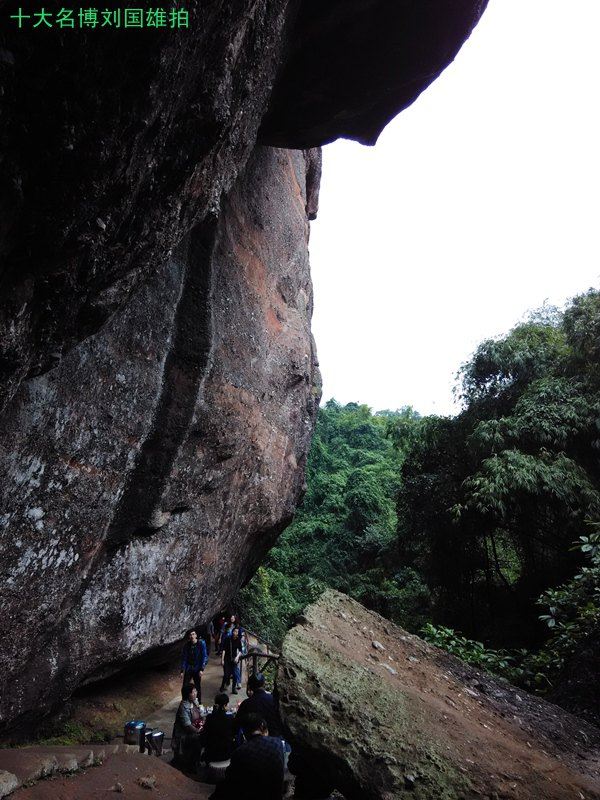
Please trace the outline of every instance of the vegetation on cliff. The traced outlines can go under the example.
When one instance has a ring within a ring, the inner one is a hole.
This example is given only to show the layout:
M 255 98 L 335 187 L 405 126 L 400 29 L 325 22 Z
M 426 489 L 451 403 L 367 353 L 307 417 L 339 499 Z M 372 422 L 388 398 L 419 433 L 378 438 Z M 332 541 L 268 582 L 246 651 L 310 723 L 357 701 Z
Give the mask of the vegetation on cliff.
M 548 687 L 570 653 L 600 622 L 600 535 L 593 523 L 600 515 L 600 292 L 591 291 L 574 299 L 565 312 L 546 308 L 533 314 L 504 337 L 483 342 L 461 371 L 459 389 L 463 410 L 457 417 L 421 417 L 411 409 L 373 414 L 365 405 L 328 403 L 320 412 L 308 466 L 308 489 L 303 506 L 240 599 L 248 619 L 277 644 L 296 614 L 326 586 L 336 588 L 412 631 L 424 629 L 427 637 L 467 659 L 529 686 Z

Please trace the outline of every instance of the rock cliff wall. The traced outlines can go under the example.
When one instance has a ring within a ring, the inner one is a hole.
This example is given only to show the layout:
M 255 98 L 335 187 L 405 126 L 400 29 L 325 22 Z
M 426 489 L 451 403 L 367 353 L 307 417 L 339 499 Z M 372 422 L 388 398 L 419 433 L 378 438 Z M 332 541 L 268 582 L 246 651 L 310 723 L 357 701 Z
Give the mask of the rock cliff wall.
M 0 464 L 1 681 L 0 728 L 23 727 L 80 685 L 118 669 L 127 660 L 175 641 L 189 624 L 204 621 L 246 581 L 291 515 L 299 496 L 319 392 L 310 324 L 311 294 L 307 252 L 308 220 L 316 216 L 321 156 L 314 146 L 342 135 L 368 142 L 449 63 L 479 18 L 486 0 L 437 0 L 424 4 L 395 0 L 318 3 L 307 0 L 188 0 L 188 30 L 19 30 L 10 18 L 20 3 L 8 0 L 0 5 Z M 310 149 L 292 151 L 258 148 L 257 144 Z
M 223 193 L 227 193 L 259 136 L 262 144 L 309 149 L 342 136 L 372 143 L 388 121 L 419 95 L 452 60 L 481 15 L 488 0 L 435 0 L 425 3 L 404 0 L 188 0 L 189 30 L 121 30 L 19 29 L 10 17 L 19 7 L 19 0 L 4 0 L 0 12 L 0 410 L 21 381 L 52 368 L 74 344 L 97 330 L 164 261 L 186 233 L 209 213 L 217 213 Z
M 0 35 L 0 150 L 3 160 L 0 176 L 0 408 L 23 378 L 34 376 L 55 365 L 74 344 L 99 329 L 115 310 L 123 306 L 141 280 L 161 269 L 169 253 L 199 220 L 218 210 L 222 193 L 230 188 L 253 146 L 283 53 L 285 25 L 294 9 L 288 0 L 189 0 L 190 30 L 18 30 L 9 18 L 20 5 L 11 0 L 2 4 Z
M 111 672 L 128 659 L 179 638 L 191 623 L 215 613 L 248 578 L 291 517 L 302 490 L 304 466 L 320 392 L 310 325 L 312 296 L 307 254 L 306 157 L 302 151 L 257 148 L 217 221 L 210 220 L 193 229 L 167 263 L 102 330 L 71 351 L 55 369 L 22 385 L 2 418 L 0 438 L 12 446 L 0 452 L 5 514 L 2 568 L 0 687 L 3 722 L 57 704 L 79 685 Z

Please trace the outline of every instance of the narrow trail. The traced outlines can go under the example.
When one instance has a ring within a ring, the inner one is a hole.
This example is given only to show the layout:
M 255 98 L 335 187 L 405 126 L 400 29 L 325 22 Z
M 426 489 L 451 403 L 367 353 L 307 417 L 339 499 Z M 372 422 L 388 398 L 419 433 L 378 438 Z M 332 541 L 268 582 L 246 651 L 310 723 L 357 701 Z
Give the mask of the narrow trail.
M 171 743 L 172 731 L 176 714 L 182 695 L 178 693 L 164 705 L 153 713 L 145 720 L 147 727 L 161 729 L 165 734 L 163 750 L 163 759 L 168 760 L 172 759 Z M 202 693 L 200 702 L 206 706 L 212 707 L 215 695 L 219 692 L 223 674 L 220 658 L 214 651 L 214 645 L 212 645 L 209 659 L 202 678 Z M 245 660 L 242 665 L 241 683 L 242 687 L 236 695 L 228 691 L 230 698 L 230 708 L 233 708 L 246 698 L 247 666 Z M 249 637 L 249 647 L 253 647 L 260 643 L 253 637 Z
M 174 663 L 168 673 L 153 675 L 149 684 L 144 685 L 145 692 L 159 692 L 165 702 L 151 713 L 132 711 L 135 718 L 144 719 L 147 727 L 161 729 L 165 735 L 161 758 L 139 753 L 137 746 L 124 745 L 122 734 L 114 738 L 110 744 L 100 744 L 65 746 L 35 745 L 25 748 L 0 750 L 0 798 L 12 792 L 17 800 L 45 800 L 50 796 L 59 800 L 103 800 L 107 792 L 124 791 L 131 800 L 141 800 L 148 796 L 149 781 L 155 787 L 161 800 L 206 800 L 214 790 L 214 785 L 205 783 L 201 776 L 170 767 L 172 759 L 171 737 L 177 709 L 181 700 L 181 683 Z M 210 707 L 221 686 L 222 672 L 220 656 L 211 651 L 202 679 L 202 703 Z M 246 697 L 247 665 L 243 663 L 241 681 L 243 687 L 236 696 L 230 693 L 232 709 Z M 124 698 L 109 694 L 103 694 L 99 705 L 111 708 Z M 253 637 L 249 637 L 249 647 L 260 643 Z M 52 794 L 49 793 L 48 777 L 52 777 Z M 93 700 L 87 704 L 92 710 L 97 708 Z M 124 697 L 131 694 L 126 689 Z M 95 764 L 93 771 L 87 768 Z
M 181 699 L 181 694 L 177 694 L 167 703 L 152 714 L 145 722 L 148 727 L 162 729 L 165 734 L 165 746 L 163 751 L 168 750 L 170 755 L 171 735 L 176 713 Z M 223 674 L 220 657 L 213 652 L 209 655 L 209 660 L 202 677 L 202 691 L 201 702 L 205 705 L 211 707 L 215 696 L 220 688 Z M 237 695 L 230 695 L 230 702 L 233 707 L 235 700 L 240 701 L 246 697 L 245 689 L 246 679 L 246 668 L 244 665 L 242 679 L 242 688 Z

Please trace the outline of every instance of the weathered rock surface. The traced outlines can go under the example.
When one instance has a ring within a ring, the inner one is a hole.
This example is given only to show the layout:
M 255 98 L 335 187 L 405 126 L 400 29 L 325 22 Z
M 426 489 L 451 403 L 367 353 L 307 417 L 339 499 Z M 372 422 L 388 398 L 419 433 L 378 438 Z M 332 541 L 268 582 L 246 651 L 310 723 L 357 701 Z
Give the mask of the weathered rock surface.
M 170 260 L 102 330 L 71 351 L 55 369 L 22 385 L 0 423 L 3 522 L 0 677 L 2 723 L 15 719 L 21 726 L 70 694 L 76 686 L 115 670 L 126 660 L 178 639 L 190 624 L 207 620 L 251 574 L 293 513 L 304 483 L 304 467 L 320 393 L 310 326 L 312 299 L 307 249 L 306 156 L 302 152 L 258 148 L 225 205 L 221 218 L 197 226 Z
M 21 379 L 49 369 L 75 343 L 96 330 L 129 298 L 141 279 L 161 270 L 169 252 L 194 225 L 219 207 L 222 193 L 230 188 L 253 146 L 282 53 L 284 27 L 290 11 L 288 0 L 188 0 L 189 30 L 65 30 L 21 31 L 9 17 L 20 5 L 14 0 L 2 4 L 0 36 L 0 409 Z
M 509 798 L 533 800 L 567 798 L 600 799 L 600 730 L 558 708 L 492 679 L 404 631 L 341 594 L 329 591 L 305 611 L 304 621 L 289 632 L 283 644 L 283 660 L 278 677 L 282 714 L 295 751 L 304 763 L 304 770 L 322 787 L 336 787 L 347 799 L 413 797 L 422 800 L 454 800 L 458 798 Z
M 165 800 L 206 800 L 213 790 L 209 785 L 199 783 L 186 776 L 163 761 L 140 753 L 137 747 L 118 745 L 86 750 L 92 757 L 92 761 L 85 760 L 85 748 L 25 748 L 13 751 L 0 751 L 0 765 L 6 760 L 15 768 L 20 777 L 13 774 L 12 788 L 3 794 L 3 788 L 12 785 L 3 781 L 3 774 L 0 768 L 0 798 L 10 795 L 15 800 L 45 800 L 57 798 L 61 800 L 104 800 L 121 796 L 130 800 L 145 800 L 152 796 Z M 73 774 L 68 766 L 71 759 L 77 760 L 77 772 Z M 145 783 L 153 785 L 154 789 L 144 788 Z
M 454 58 L 485 10 L 487 0 L 429 0 L 423 3 L 411 0 L 302 0 L 285 64 L 278 78 L 260 134 L 265 143 L 289 147 L 311 147 L 343 137 L 372 145 L 389 121 L 410 104 L 432 83 Z
M 372 143 L 388 121 L 413 100 L 449 64 L 479 18 L 488 0 L 392 0 L 188 0 L 190 30 L 19 30 L 9 17 L 19 6 L 18 0 L 9 0 L 0 7 L 0 381 L 0 410 L 22 380 L 50 369 L 77 342 L 96 331 L 133 293 L 141 281 L 161 270 L 167 256 L 193 226 L 218 209 L 223 192 L 228 191 L 254 145 L 278 70 L 281 75 L 260 135 L 263 143 L 279 146 L 310 148 L 342 136 Z
M 117 752 L 139 753 L 139 748 L 124 745 L 87 747 L 83 746 L 66 747 L 54 746 L 31 747 L 12 749 L 0 749 L 0 799 L 10 794 L 16 789 L 60 774 L 71 774 L 79 770 L 102 764 L 111 755 Z

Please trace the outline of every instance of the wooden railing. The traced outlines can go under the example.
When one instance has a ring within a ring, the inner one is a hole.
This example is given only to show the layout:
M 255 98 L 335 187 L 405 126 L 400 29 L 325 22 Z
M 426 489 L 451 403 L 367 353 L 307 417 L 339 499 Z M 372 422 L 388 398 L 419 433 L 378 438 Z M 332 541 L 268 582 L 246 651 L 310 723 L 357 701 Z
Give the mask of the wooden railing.
M 248 653 L 242 656 L 240 660 L 246 663 L 246 668 L 248 677 L 253 674 L 269 672 L 273 670 L 273 674 L 272 678 L 274 679 L 280 655 L 273 651 L 272 645 L 254 632 L 246 629 L 246 635 L 248 642 Z M 256 644 L 251 645 L 250 638 L 254 640 Z
M 247 654 L 241 656 L 240 660 L 246 662 L 248 676 L 259 673 L 263 673 L 271 667 L 276 669 L 280 655 L 278 654 L 261 652 L 256 648 L 251 648 Z
M 275 654 L 275 650 L 274 646 L 260 635 L 246 628 L 245 627 L 246 637 L 250 636 L 256 640 L 259 643 L 266 648 L 267 654 L 271 653 Z

